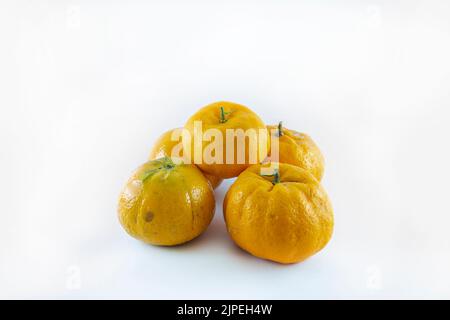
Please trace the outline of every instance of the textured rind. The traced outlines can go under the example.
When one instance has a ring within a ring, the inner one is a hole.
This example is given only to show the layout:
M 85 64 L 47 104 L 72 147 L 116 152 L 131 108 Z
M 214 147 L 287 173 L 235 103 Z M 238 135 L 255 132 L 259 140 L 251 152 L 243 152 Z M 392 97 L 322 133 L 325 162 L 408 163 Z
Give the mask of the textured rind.
M 309 135 L 285 128 L 282 129 L 283 135 L 279 139 L 279 155 L 278 162 L 290 164 L 301 167 L 314 175 L 319 181 L 322 179 L 324 171 L 324 158 L 319 148 Z M 272 138 L 278 138 L 277 133 L 277 126 L 266 126 L 272 134 Z M 276 160 L 272 155 L 268 156 L 274 161 Z
M 224 214 L 228 232 L 237 245 L 255 256 L 281 263 L 294 263 L 302 261 L 321 250 L 330 240 L 333 230 L 333 211 L 327 194 L 313 175 L 301 168 L 287 164 L 280 164 L 281 183 L 273 185 L 270 177 L 262 177 L 260 173 L 261 165 L 254 165 L 242 173 L 227 192 L 224 202 Z
M 160 164 L 159 160 L 150 161 L 138 168 L 129 180 L 120 195 L 118 208 L 119 220 L 123 227 L 130 235 L 147 243 L 158 245 L 176 245 L 189 241 L 201 234 L 207 227 L 213 218 L 215 207 L 215 202 L 212 188 L 199 169 L 192 165 L 176 165 L 173 169 L 162 168 L 142 182 L 142 178 L 145 173 L 158 168 Z
M 226 129 L 242 129 L 244 132 L 249 129 L 253 129 L 258 133 L 259 129 L 266 129 L 264 122 L 260 119 L 258 115 L 248 108 L 242 105 L 236 103 L 224 101 L 220 101 L 208 105 L 202 108 L 189 118 L 184 127 L 189 131 L 192 137 L 194 136 L 194 121 L 202 121 L 203 132 L 209 129 L 216 129 L 221 132 L 223 139 L 223 155 L 226 156 Z M 236 159 L 238 153 L 235 140 L 234 150 L 235 160 L 233 164 L 219 163 L 207 164 L 203 159 L 202 163 L 196 163 L 202 171 L 215 176 L 226 179 L 238 176 L 238 175 L 252 164 L 249 160 L 249 147 L 247 142 L 245 148 L 245 163 L 239 164 Z M 270 137 L 267 133 L 267 144 L 265 147 L 267 153 L 260 157 L 259 151 L 263 149 L 259 145 L 257 164 L 265 158 L 270 148 Z M 224 124 L 220 122 L 220 107 L 223 107 L 227 113 L 227 120 Z M 194 138 L 191 141 L 183 141 L 184 148 L 190 148 L 194 150 Z M 207 141 L 203 141 L 202 152 L 211 142 Z M 194 152 L 191 155 L 193 164 L 194 162 Z

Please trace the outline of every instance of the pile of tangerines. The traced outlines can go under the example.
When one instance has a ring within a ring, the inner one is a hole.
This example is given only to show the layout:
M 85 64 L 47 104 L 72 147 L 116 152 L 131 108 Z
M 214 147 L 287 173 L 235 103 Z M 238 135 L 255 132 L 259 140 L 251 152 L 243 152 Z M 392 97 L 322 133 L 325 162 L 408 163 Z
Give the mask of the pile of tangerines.
M 256 113 L 242 105 L 229 102 L 216 102 L 202 108 L 189 118 L 183 128 L 178 128 L 165 133 L 157 140 L 150 154 L 149 160 L 135 171 L 120 194 L 118 207 L 119 219 L 124 229 L 132 236 L 149 244 L 167 246 L 179 245 L 195 238 L 205 231 L 213 217 L 215 209 L 214 189 L 225 179 L 237 177 L 227 192 L 223 204 L 223 212 L 228 233 L 239 247 L 255 256 L 281 263 L 294 263 L 302 261 L 321 250 L 330 240 L 333 230 L 333 210 L 327 194 L 320 183 L 324 169 L 324 159 L 318 147 L 308 135 L 284 128 L 281 123 L 274 126 L 266 126 Z

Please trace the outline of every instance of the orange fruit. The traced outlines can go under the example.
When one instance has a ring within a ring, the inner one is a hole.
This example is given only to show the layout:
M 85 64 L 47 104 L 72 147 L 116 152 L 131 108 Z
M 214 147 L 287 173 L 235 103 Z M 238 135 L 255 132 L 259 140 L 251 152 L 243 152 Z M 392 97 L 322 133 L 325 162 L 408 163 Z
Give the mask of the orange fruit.
M 149 244 L 169 246 L 181 244 L 199 236 L 208 226 L 213 218 L 215 207 L 214 193 L 210 185 L 199 169 L 195 165 L 177 164 L 168 157 L 148 162 L 139 167 L 128 181 L 120 195 L 118 209 L 119 219 L 124 229 L 132 236 Z
M 191 139 L 183 139 L 183 146 L 184 150 L 191 150 L 189 155 L 191 162 L 197 165 L 205 172 L 221 178 L 230 178 L 236 176 L 252 164 L 260 163 L 267 155 L 270 144 L 269 135 L 263 122 L 255 113 L 245 106 L 231 102 L 222 101 L 210 104 L 202 108 L 189 118 L 184 127 L 190 134 Z M 202 132 L 200 132 L 196 124 L 200 124 Z M 207 131 L 210 134 L 206 140 L 205 137 Z M 222 143 L 217 139 L 219 135 Z M 227 133 L 231 134 L 227 139 Z
M 270 176 L 262 175 L 261 169 L 267 165 L 254 165 L 242 172 L 227 192 L 223 205 L 224 215 L 228 232 L 235 243 L 240 247 L 254 256 L 285 264 L 300 262 L 320 251 L 328 242 L 332 236 L 334 220 L 332 207 L 327 195 L 317 179 L 309 172 L 299 167 L 288 164 L 280 163 L 278 170 L 270 171 L 274 174 Z
M 182 128 L 175 128 L 164 133 L 158 138 L 153 147 L 150 153 L 149 159 L 152 160 L 164 157 L 174 157 L 183 158 L 181 135 Z M 222 182 L 224 180 L 216 176 L 210 174 L 204 173 L 205 176 L 208 180 L 213 188 L 216 189 Z
M 271 125 L 267 127 L 271 135 L 272 139 L 278 139 L 279 145 L 279 155 L 278 162 L 290 164 L 297 166 L 306 170 L 313 174 L 319 181 L 322 179 L 324 170 L 324 158 L 320 150 L 313 140 L 306 134 L 302 133 L 282 127 L 281 123 L 277 126 Z M 276 161 L 276 159 L 270 153 L 269 160 Z

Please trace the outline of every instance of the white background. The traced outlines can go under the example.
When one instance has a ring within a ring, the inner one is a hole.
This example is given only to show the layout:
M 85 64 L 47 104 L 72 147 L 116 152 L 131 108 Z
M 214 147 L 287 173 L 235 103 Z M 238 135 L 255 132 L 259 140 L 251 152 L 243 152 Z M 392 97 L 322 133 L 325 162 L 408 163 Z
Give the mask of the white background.
M 0 298 L 298 298 L 450 298 L 449 122 L 450 94 L 450 1 L 443 1 L 116 1 L 0 1 Z M 301 264 L 284 266 L 255 258 L 236 248 L 226 234 L 222 216 L 222 200 L 231 180 L 218 188 L 215 220 L 201 237 L 182 247 L 166 248 L 147 246 L 129 237 L 119 226 L 116 214 L 117 195 L 133 169 L 145 161 L 154 140 L 166 129 L 181 126 L 196 109 L 216 100 L 229 100 L 248 105 L 270 125 L 283 120 L 286 126 L 312 135 L 326 157 L 326 171 L 323 183 L 334 204 L 336 225 L 333 239 L 321 253 Z

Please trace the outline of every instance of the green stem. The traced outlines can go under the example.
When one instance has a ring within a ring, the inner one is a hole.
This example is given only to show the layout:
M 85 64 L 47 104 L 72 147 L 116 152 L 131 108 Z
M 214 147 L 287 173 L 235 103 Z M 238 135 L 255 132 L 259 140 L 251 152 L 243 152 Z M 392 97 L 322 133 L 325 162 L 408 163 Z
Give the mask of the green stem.
M 224 123 L 228 120 L 225 117 L 227 113 L 227 111 L 226 113 L 223 107 L 220 107 L 220 123 Z
M 273 174 L 267 175 L 261 175 L 263 176 L 274 177 L 274 181 L 273 179 L 272 184 L 275 184 L 273 185 L 280 183 L 281 181 L 280 175 L 278 169 L 275 169 Z
M 274 173 L 274 181 L 273 183 L 275 184 L 280 183 L 281 179 L 280 181 L 280 177 L 278 169 L 276 169 Z
M 175 164 L 170 157 L 164 157 L 154 161 L 159 161 L 161 162 L 161 166 L 158 167 L 144 172 L 140 179 L 141 179 L 142 182 L 144 182 L 150 178 L 156 173 L 163 169 L 172 169 L 176 166 Z
M 175 167 L 175 165 L 171 158 L 169 157 L 164 157 L 163 163 L 163 167 L 167 169 L 171 169 Z
M 280 138 L 283 134 L 282 129 L 282 121 L 280 121 L 278 125 L 278 135 Z

